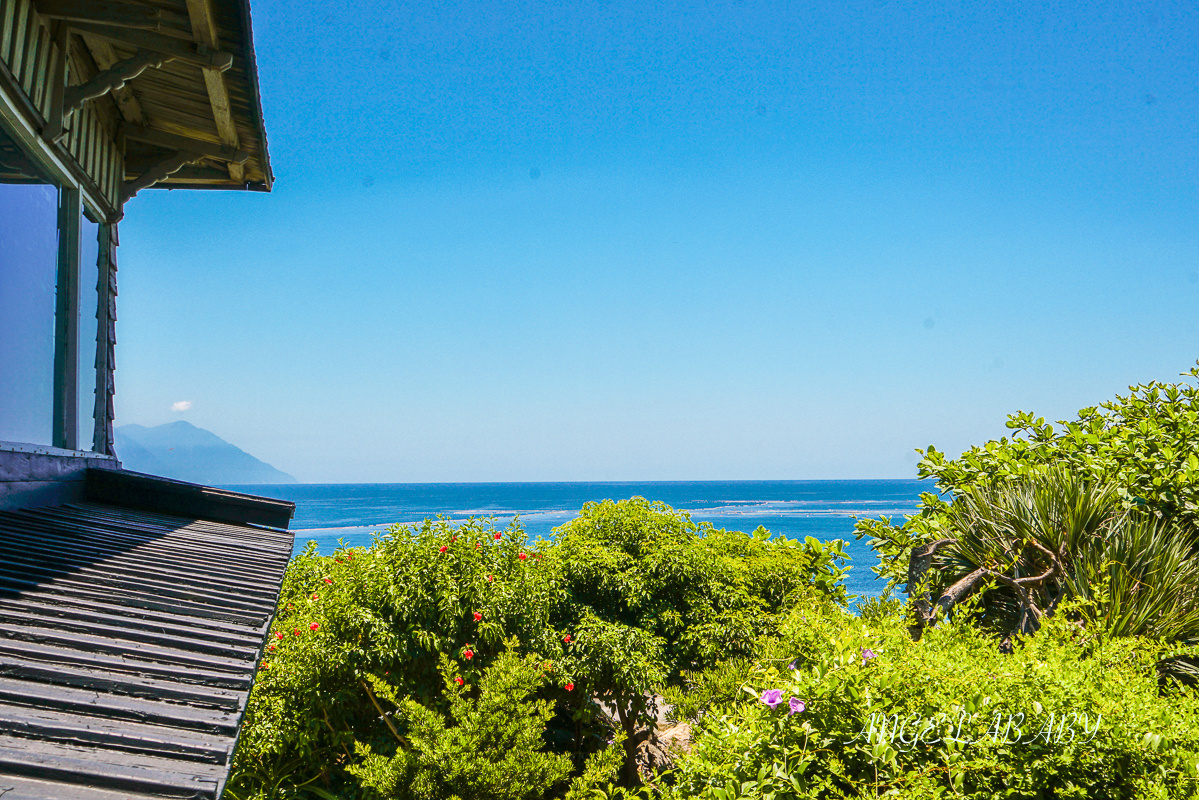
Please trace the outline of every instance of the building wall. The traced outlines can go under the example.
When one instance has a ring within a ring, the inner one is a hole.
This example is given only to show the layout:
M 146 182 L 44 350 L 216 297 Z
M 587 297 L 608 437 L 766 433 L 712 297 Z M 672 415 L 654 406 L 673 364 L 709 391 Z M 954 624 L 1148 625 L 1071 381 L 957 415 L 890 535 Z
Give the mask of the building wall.
M 0 510 L 63 504 L 83 501 L 84 497 L 84 484 L 87 467 L 115 469 L 120 466 L 115 458 L 92 453 L 57 450 L 53 448 L 23 448 L 11 445 L 0 445 Z
M 87 467 L 119 467 L 112 450 L 112 419 L 116 220 L 119 214 L 124 161 L 107 122 L 92 103 L 64 114 L 63 91 L 84 79 L 63 27 L 39 14 L 31 0 L 0 0 L 0 405 L 0 510 L 81 501 Z

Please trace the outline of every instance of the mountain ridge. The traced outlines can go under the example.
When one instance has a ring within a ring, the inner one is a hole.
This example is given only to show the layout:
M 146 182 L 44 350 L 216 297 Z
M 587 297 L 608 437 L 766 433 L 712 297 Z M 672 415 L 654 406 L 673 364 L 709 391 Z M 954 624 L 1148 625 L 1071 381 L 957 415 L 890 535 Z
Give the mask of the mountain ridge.
M 209 431 L 182 420 L 151 427 L 133 423 L 117 427 L 114 432 L 114 443 L 117 455 L 125 469 L 204 485 L 233 485 L 298 483 L 294 477 L 253 456 Z

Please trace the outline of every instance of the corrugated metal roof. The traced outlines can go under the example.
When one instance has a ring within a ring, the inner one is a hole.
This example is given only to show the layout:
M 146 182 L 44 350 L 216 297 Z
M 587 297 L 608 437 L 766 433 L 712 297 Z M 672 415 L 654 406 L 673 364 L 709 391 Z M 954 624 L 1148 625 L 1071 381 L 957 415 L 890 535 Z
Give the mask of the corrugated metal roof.
M 87 800 L 152 797 L 218 798 L 223 788 L 253 677 L 273 615 L 280 583 L 292 550 L 293 536 L 285 531 L 199 520 L 96 503 L 0 513 L 0 795 L 4 800 L 60 798 Z

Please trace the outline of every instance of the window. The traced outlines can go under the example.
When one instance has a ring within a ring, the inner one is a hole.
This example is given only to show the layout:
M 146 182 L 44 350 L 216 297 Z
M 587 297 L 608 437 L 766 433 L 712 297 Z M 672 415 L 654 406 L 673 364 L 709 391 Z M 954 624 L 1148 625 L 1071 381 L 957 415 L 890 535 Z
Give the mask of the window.
M 44 178 L 6 134 L 0 129 L 0 441 L 52 444 L 53 433 L 54 383 L 58 189 Z

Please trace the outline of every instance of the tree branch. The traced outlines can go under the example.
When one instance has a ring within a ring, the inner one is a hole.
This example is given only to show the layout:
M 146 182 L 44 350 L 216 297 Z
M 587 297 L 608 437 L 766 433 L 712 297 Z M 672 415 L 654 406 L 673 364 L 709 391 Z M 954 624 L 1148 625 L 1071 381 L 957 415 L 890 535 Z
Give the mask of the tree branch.
M 400 735 L 387 714 L 381 707 L 365 681 L 360 680 L 360 684 L 365 691 L 368 697 L 393 735 L 400 744 L 406 747 L 408 743 L 404 737 Z
M 944 538 L 913 549 L 909 557 L 908 580 L 905 590 L 912 602 L 917 614 L 917 623 L 908 629 L 913 639 L 919 640 L 924 627 L 934 618 L 929 592 L 914 596 L 912 595 L 920 586 L 936 552 L 946 545 L 955 543 L 955 539 Z

